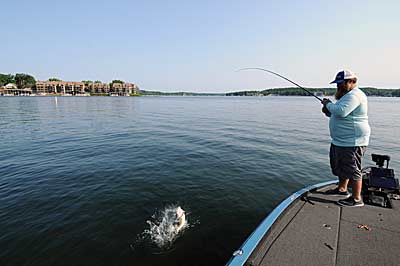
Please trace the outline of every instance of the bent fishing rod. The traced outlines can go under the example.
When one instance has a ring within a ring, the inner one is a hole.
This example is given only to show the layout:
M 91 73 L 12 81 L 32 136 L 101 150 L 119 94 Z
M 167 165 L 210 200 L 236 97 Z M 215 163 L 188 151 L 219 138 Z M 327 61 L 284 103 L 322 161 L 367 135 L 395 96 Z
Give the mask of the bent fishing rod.
M 275 75 L 281 78 L 286 80 L 300 88 L 307 92 L 310 96 L 312 96 L 316 98 L 322 103 L 323 101 L 322 99 L 315 95 L 311 92 L 293 81 L 277 73 L 266 69 L 256 67 L 252 68 L 254 67 L 250 68 L 243 68 L 238 70 L 238 71 L 249 70 L 258 70 L 267 72 Z

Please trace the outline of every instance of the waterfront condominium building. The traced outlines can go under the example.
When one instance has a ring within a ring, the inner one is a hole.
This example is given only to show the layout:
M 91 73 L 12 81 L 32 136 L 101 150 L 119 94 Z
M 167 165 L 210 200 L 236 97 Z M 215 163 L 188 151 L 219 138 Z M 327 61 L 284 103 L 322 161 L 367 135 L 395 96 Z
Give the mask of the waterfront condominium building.
M 39 94 L 69 94 L 73 95 L 80 94 L 84 94 L 85 92 L 85 86 L 83 82 L 61 81 L 36 81 L 35 92 Z
M 86 88 L 85 86 L 85 91 L 89 92 L 90 93 L 107 94 L 109 93 L 110 89 L 110 84 L 108 83 L 92 83 L 94 82 L 87 84 Z
M 130 83 L 95 83 L 93 82 L 85 84 L 84 82 L 62 81 L 37 81 L 34 90 L 35 93 L 40 94 L 67 94 L 72 95 L 90 93 L 112 94 L 121 95 L 137 94 L 140 92 L 136 84 Z
M 113 83 L 111 87 L 110 88 L 110 92 L 108 93 L 122 95 L 132 94 L 136 94 L 138 93 L 138 89 L 137 86 L 131 83 Z

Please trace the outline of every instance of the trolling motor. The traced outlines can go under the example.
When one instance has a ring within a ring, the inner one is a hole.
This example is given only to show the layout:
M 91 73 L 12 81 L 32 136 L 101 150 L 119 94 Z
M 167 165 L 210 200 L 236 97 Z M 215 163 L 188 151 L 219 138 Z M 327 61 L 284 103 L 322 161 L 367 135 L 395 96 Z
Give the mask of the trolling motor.
M 394 170 L 389 168 L 390 156 L 386 155 L 372 154 L 372 160 L 376 163 L 377 167 L 367 167 L 363 169 L 363 193 L 364 201 L 369 204 L 388 208 L 392 208 L 391 199 L 399 199 L 400 195 L 399 186 L 399 180 L 395 177 Z M 383 167 L 386 161 L 386 168 Z
M 386 168 L 388 168 L 390 159 L 390 156 L 386 155 L 371 154 L 372 158 L 372 159 L 379 167 L 383 167 L 386 160 L 387 164 Z

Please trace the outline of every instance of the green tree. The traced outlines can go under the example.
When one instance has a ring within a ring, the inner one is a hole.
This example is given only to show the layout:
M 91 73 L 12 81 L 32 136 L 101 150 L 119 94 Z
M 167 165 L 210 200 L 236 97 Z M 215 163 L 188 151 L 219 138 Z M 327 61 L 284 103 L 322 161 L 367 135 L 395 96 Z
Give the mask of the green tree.
M 82 80 L 82 81 L 85 85 L 86 86 L 87 86 L 94 81 L 88 80 Z
M 9 83 L 15 83 L 15 80 L 13 75 L 9 74 L 0 74 L 0 86 L 3 86 L 8 84 Z
M 93 83 L 101 83 L 101 81 L 99 80 L 97 80 Z
M 123 84 L 125 82 L 121 80 L 114 80 L 110 83 L 119 83 Z
M 308 96 L 308 93 L 299 88 L 295 88 L 291 87 L 292 88 L 276 88 L 263 90 L 258 92 L 264 95 L 271 95 L 292 96 Z M 394 90 L 396 89 L 381 89 L 370 87 L 362 87 L 361 90 L 368 96 L 372 96 L 389 97 L 393 96 L 400 97 L 400 89 Z M 321 93 L 326 96 L 333 96 L 337 90 L 334 88 L 308 88 L 309 91 L 315 94 Z M 258 91 L 240 91 L 238 92 L 233 92 L 225 94 L 228 96 L 242 96 L 253 95 Z
M 396 97 L 400 97 L 400 89 L 396 89 L 398 90 L 394 90 L 392 93 L 392 96 Z
M 61 79 L 55 78 L 49 78 L 48 81 L 63 81 Z
M 30 87 L 34 87 L 36 83 L 36 81 L 34 77 L 28 74 L 21 73 L 17 73 L 15 76 L 15 82 L 18 88 L 21 89 Z

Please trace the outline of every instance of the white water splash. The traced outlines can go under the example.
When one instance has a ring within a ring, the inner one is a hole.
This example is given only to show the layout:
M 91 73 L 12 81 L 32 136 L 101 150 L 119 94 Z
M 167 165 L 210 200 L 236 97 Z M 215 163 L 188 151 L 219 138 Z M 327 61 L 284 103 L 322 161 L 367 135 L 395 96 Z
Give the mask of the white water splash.
M 170 205 L 165 207 L 163 211 L 159 211 L 152 215 L 152 219 L 145 222 L 148 224 L 149 228 L 144 230 L 142 234 L 142 239 L 148 239 L 159 248 L 169 248 L 180 234 L 182 234 L 189 225 L 186 219 L 181 229 L 177 231 L 177 211 L 180 206 L 174 205 Z

